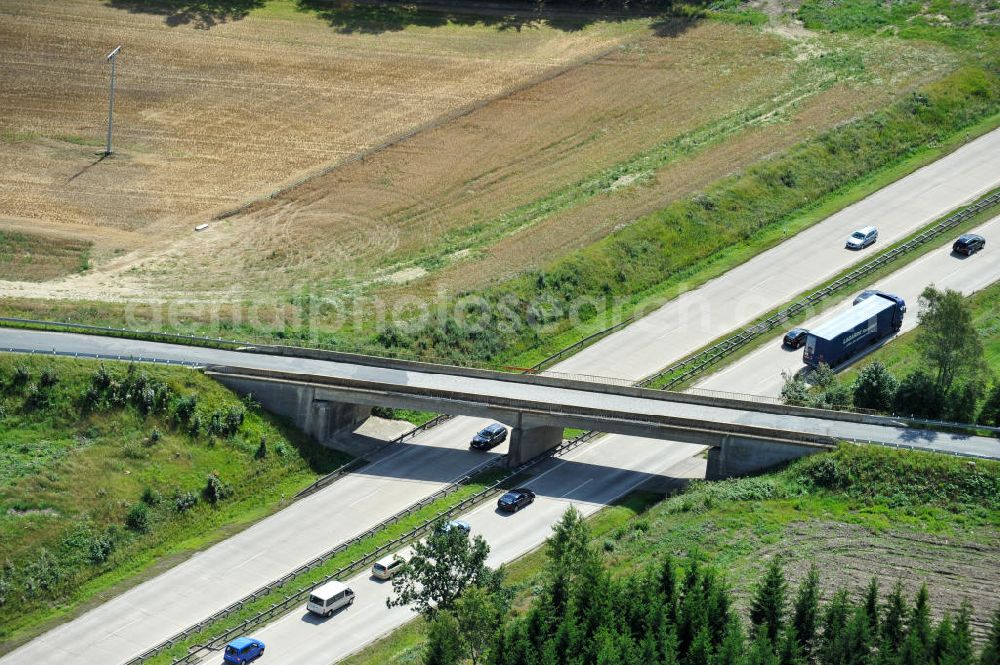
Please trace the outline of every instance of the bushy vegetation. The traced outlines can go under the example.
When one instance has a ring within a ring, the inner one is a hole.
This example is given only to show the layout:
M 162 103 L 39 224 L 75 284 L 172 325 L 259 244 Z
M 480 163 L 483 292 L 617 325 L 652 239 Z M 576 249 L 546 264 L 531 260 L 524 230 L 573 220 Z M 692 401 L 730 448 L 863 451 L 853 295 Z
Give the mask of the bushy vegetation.
M 495 611 L 504 605 L 503 594 L 492 602 L 485 590 L 469 587 L 449 609 L 434 613 L 423 660 L 425 665 L 456 665 L 467 662 L 503 665 L 598 663 L 604 665 L 737 665 L 950 664 L 994 664 L 1000 635 L 1000 607 L 995 613 L 989 641 L 977 659 L 970 630 L 971 607 L 964 603 L 957 614 L 932 621 L 928 589 L 923 585 L 910 603 L 898 582 L 883 598 L 880 581 L 873 577 L 863 597 L 853 597 L 849 589 L 836 589 L 825 603 L 821 601 L 821 577 L 814 566 L 792 593 L 779 560 L 774 557 L 754 587 L 748 608 L 749 626 L 735 608 L 735 600 L 723 574 L 695 559 L 681 567 L 669 553 L 636 571 L 615 578 L 602 564 L 600 554 L 591 547 L 587 525 L 571 507 L 554 529 L 547 548 L 547 561 L 536 596 L 526 612 L 513 617 Z
M 837 128 L 716 185 L 697 196 L 677 202 L 540 271 L 533 272 L 479 294 L 483 299 L 459 322 L 453 313 L 439 312 L 435 321 L 414 331 L 404 324 L 384 328 L 373 341 L 376 345 L 399 352 L 455 360 L 494 360 L 538 345 L 543 337 L 563 331 L 573 324 L 592 319 L 621 301 L 637 303 L 647 291 L 709 259 L 719 249 L 741 242 L 773 226 L 822 197 L 1000 110 L 1000 79 L 994 72 L 971 65 L 906 97 L 889 108 Z
M 221 528 L 246 523 L 278 507 L 283 494 L 290 496 L 321 474 L 346 461 L 346 456 L 320 447 L 261 412 L 251 400 L 243 400 L 193 370 L 12 355 L 0 357 L 0 626 L 0 641 L 23 629 L 136 573 L 159 558 L 197 548 L 222 535 Z
M 1000 345 L 1000 331 L 994 326 L 997 313 L 994 308 L 1000 293 L 1000 285 L 995 285 L 971 300 L 952 290 L 940 291 L 932 286 L 925 289 L 920 298 L 919 325 L 913 336 L 905 336 L 901 351 L 895 342 L 887 353 L 912 356 L 913 362 L 907 364 L 901 377 L 896 376 L 881 358 L 868 363 L 850 381 L 840 381 L 828 366 L 822 365 L 809 376 L 809 383 L 800 375 L 786 375 L 782 391 L 783 400 L 789 404 L 827 408 L 852 407 L 880 412 L 987 425 L 1000 425 L 1000 356 L 987 350 Z
M 843 598 L 847 600 L 847 626 L 859 606 L 893 626 L 902 615 L 904 634 L 924 582 L 934 600 L 932 630 L 948 633 L 972 605 L 972 626 L 989 625 L 999 596 L 982 592 L 984 579 L 995 580 L 996 528 L 1000 507 L 1000 464 L 933 454 L 844 444 L 833 451 L 798 460 L 783 469 L 759 476 L 694 484 L 677 495 L 657 503 L 654 495 L 639 493 L 589 519 L 590 534 L 565 521 L 555 529 L 546 551 L 533 553 L 506 567 L 506 577 L 515 594 L 511 616 L 491 622 L 502 627 L 489 644 L 499 651 L 474 663 L 495 662 L 511 649 L 525 649 L 522 663 L 579 662 L 617 662 L 597 634 L 622 633 L 615 643 L 626 663 L 649 656 L 643 649 L 679 649 L 684 622 L 660 623 L 659 613 L 644 610 L 663 601 L 645 595 L 658 591 L 667 557 L 672 555 L 678 613 L 684 611 L 684 581 L 692 574 L 708 579 L 713 591 L 686 603 L 709 626 L 702 602 L 727 608 L 732 627 L 740 626 L 746 653 L 763 657 L 769 650 L 755 644 L 762 627 L 777 637 L 778 663 L 791 626 L 798 635 L 815 634 L 812 650 L 789 662 L 831 662 L 845 641 L 826 642 L 824 623 L 831 605 L 840 617 Z M 438 625 L 414 622 L 390 638 L 347 660 L 348 665 L 401 665 L 431 659 L 431 654 L 473 660 L 463 626 L 476 626 L 475 617 L 508 606 L 502 594 L 489 603 L 454 604 L 453 620 Z M 590 569 L 587 580 L 599 579 L 602 586 L 585 598 L 599 612 L 582 623 L 558 618 L 582 611 L 570 585 L 553 583 L 560 571 L 576 570 L 580 559 L 567 552 L 585 552 L 598 559 L 603 570 Z M 600 660 L 562 660 L 563 649 L 599 649 Z M 783 624 L 775 631 L 763 617 L 775 616 L 773 599 L 784 595 Z M 725 649 L 709 633 L 708 645 L 714 656 L 697 662 L 726 663 Z M 874 631 L 875 649 L 865 658 L 833 661 L 877 664 L 882 651 Z M 994 647 L 983 645 L 983 631 L 974 631 L 985 662 L 995 663 Z M 766 565 L 779 558 L 789 579 L 782 585 L 783 571 Z M 680 662 L 691 656 L 678 654 L 675 661 L 656 658 L 645 662 Z M 967 581 L 954 575 L 959 565 L 966 566 Z M 874 575 L 879 582 L 876 594 L 869 583 Z M 641 635 L 633 631 L 633 624 L 647 628 Z M 550 615 L 554 605 L 564 608 L 557 616 Z M 938 662 L 934 654 L 919 662 Z M 672 627 L 677 640 L 667 640 Z M 822 574 L 808 571 L 813 564 Z

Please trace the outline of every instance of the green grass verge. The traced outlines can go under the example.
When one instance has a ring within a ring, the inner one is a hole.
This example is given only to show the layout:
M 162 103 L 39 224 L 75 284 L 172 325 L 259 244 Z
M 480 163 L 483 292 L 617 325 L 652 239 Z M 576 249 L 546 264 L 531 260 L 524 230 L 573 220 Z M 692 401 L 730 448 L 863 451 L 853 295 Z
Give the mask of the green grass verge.
M 304 486 L 351 459 L 346 454 L 319 446 L 280 419 L 275 418 L 199 373 L 188 369 L 154 366 L 130 367 L 123 363 L 106 362 L 108 390 L 90 392 L 101 365 L 97 361 L 3 353 L 0 357 L 0 561 L 6 562 L 0 574 L 0 640 L 6 649 L 169 566 L 279 509 Z M 192 395 L 192 419 L 206 424 L 197 434 L 177 418 L 176 406 Z M 239 422 L 228 432 L 207 433 L 213 419 L 222 422 L 231 411 Z M 215 502 L 202 493 L 211 474 L 222 482 L 222 498 Z M 121 401 L 110 397 L 112 386 L 120 388 Z M 140 522 L 130 517 L 133 509 L 145 513 Z
M 799 460 L 786 468 L 757 477 L 715 482 L 696 482 L 690 489 L 660 502 L 658 495 L 635 493 L 590 517 L 591 545 L 602 554 L 606 566 L 619 575 L 643 568 L 668 553 L 682 560 L 689 558 L 707 559 L 723 572 L 738 597 L 746 598 L 769 554 L 784 556 L 789 568 L 802 569 L 814 561 L 832 587 L 842 580 L 830 580 L 837 573 L 823 567 L 847 554 L 854 569 L 864 569 L 868 557 L 856 556 L 866 547 L 890 558 L 888 564 L 902 580 L 919 583 L 920 578 L 909 579 L 908 554 L 928 555 L 927 547 L 942 567 L 968 556 L 967 545 L 995 550 L 1000 522 L 1000 464 L 986 461 L 970 468 L 967 461 L 936 454 L 844 445 L 834 451 Z M 344 661 L 348 665 L 408 665 L 421 662 L 426 636 L 426 622 L 415 620 Z M 515 612 L 530 606 L 546 559 L 541 548 L 508 565 L 509 580 L 518 591 Z M 984 557 L 977 565 L 985 572 L 992 564 Z M 931 582 L 932 596 L 948 589 L 936 588 Z M 946 576 L 940 583 L 953 584 Z
M 243 609 L 213 624 L 209 627 L 147 661 L 151 665 L 169 664 L 174 659 L 186 655 L 191 647 L 205 643 L 215 636 L 241 624 L 246 620 L 280 602 L 299 589 L 309 588 L 339 569 L 408 533 L 497 482 L 507 474 L 507 470 L 494 470 L 477 476 L 451 494 L 427 505 L 368 538 L 356 542 L 323 564 L 293 579 L 283 589 L 277 589 L 253 602 L 245 605 Z M 191 617 L 192 624 L 202 617 Z

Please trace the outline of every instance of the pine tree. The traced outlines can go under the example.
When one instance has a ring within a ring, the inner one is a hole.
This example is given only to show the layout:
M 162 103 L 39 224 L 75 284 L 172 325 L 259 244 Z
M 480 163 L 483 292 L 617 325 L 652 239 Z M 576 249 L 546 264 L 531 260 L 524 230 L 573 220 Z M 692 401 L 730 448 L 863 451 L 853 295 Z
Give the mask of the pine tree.
M 658 579 L 658 589 L 662 598 L 663 605 L 666 611 L 666 618 L 671 623 L 675 623 L 677 618 L 678 590 L 678 583 L 676 565 L 669 552 L 660 567 Z
M 972 665 L 973 659 L 972 639 L 970 625 L 972 610 L 971 606 L 966 599 L 961 606 L 954 625 L 954 639 L 949 657 L 951 662 L 943 665 Z
M 846 654 L 847 650 L 845 641 L 847 624 L 850 616 L 850 604 L 846 589 L 839 589 L 824 609 L 823 620 L 823 630 L 818 651 L 821 663 L 831 664 L 846 662 Z
M 731 615 L 727 623 L 725 634 L 716 652 L 712 665 L 745 665 L 747 657 L 746 651 L 747 645 L 742 625 L 740 621 L 735 615 Z
M 904 624 L 906 612 L 902 583 L 898 580 L 886 602 L 881 632 L 882 638 L 881 645 L 882 649 L 891 654 L 898 654 L 905 638 L 905 629 Z
M 784 633 L 781 642 L 778 655 L 779 659 L 779 665 L 806 665 L 806 661 L 803 655 L 801 645 L 796 633 L 794 626 L 789 626 Z
M 879 623 L 879 606 L 878 602 L 879 596 L 879 586 L 877 578 L 873 576 L 870 581 L 869 585 L 866 592 L 864 608 L 868 618 L 868 622 L 871 635 L 875 637 L 878 633 Z
M 873 661 L 873 640 L 868 615 L 865 607 L 861 606 L 856 608 L 845 630 L 843 643 L 845 662 L 854 665 L 865 665 Z
M 816 566 L 812 564 L 806 576 L 802 581 L 798 589 L 794 606 L 793 625 L 795 634 L 804 654 L 809 655 L 812 651 L 818 621 L 819 603 L 819 576 Z
M 926 584 L 922 584 L 915 599 L 914 606 L 910 618 L 908 634 L 915 636 L 925 653 L 930 647 L 932 636 L 932 628 L 930 616 L 929 596 Z
M 784 623 L 786 583 L 783 570 L 779 561 L 775 556 L 769 565 L 763 580 L 756 590 L 750 606 L 750 617 L 756 633 L 764 632 L 772 644 L 776 643 Z
M 709 630 L 707 627 L 702 627 L 695 636 L 687 653 L 685 661 L 685 665 L 710 665 L 712 653 L 712 649 Z
M 993 616 L 990 632 L 980 658 L 979 665 L 1000 665 L 1000 607 L 998 607 Z
M 439 612 L 436 617 L 431 623 L 428 635 L 428 640 L 423 661 L 424 665 L 458 665 L 461 660 L 461 638 L 457 621 L 449 612 Z
M 774 648 L 765 631 L 760 631 L 753 643 L 751 647 L 747 661 L 747 665 L 778 665 L 778 658 L 774 652 Z

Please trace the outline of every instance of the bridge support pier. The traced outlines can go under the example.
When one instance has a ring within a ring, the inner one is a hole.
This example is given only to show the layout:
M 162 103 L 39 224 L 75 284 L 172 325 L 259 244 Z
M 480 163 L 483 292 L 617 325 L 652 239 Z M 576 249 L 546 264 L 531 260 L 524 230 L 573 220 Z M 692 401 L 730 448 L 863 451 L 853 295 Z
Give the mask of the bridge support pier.
M 530 419 L 519 414 L 516 422 L 512 428 L 507 461 L 508 467 L 515 467 L 530 459 L 556 447 L 562 442 L 563 428 L 556 426 L 535 424 Z
M 809 455 L 830 450 L 830 447 L 822 444 L 798 443 L 783 441 L 767 441 L 763 439 L 724 435 L 720 446 L 709 449 L 706 479 L 715 480 L 760 473 L 786 462 Z
M 316 389 L 310 386 L 270 383 L 252 381 L 235 376 L 217 374 L 215 378 L 241 396 L 249 394 L 265 409 L 273 413 L 290 418 L 298 428 L 318 442 L 324 443 L 340 430 L 354 430 L 370 416 L 372 407 L 363 405 L 316 399 Z

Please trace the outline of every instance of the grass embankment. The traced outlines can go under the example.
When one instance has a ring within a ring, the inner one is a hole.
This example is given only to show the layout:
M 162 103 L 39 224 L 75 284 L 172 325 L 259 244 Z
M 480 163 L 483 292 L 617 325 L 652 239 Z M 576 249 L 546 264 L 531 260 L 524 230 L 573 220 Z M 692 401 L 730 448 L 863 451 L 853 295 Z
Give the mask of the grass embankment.
M 270 514 L 317 477 L 348 461 L 347 455 L 316 445 L 298 432 L 199 373 L 186 369 L 4 354 L 0 358 L 0 574 L 0 639 L 6 648 L 99 601 Z
M 835 451 L 800 460 L 782 470 L 752 478 L 697 483 L 679 495 L 656 503 L 656 495 L 634 494 L 590 519 L 592 545 L 602 552 L 605 565 L 619 576 L 643 568 L 668 553 L 682 560 L 694 558 L 711 562 L 724 574 L 736 595 L 740 610 L 769 558 L 780 556 L 791 579 L 798 580 L 813 562 L 818 566 L 827 590 L 847 586 L 860 595 L 873 575 L 879 576 L 884 590 L 891 580 L 900 579 L 910 594 L 926 581 L 937 612 L 956 612 L 964 598 L 973 603 L 973 631 L 982 636 L 1000 599 L 1000 573 L 992 563 L 1000 553 L 1000 463 L 967 461 L 935 454 L 843 445 Z M 418 619 L 345 661 L 346 665 L 389 665 L 420 662 L 426 631 L 425 623 Z M 539 549 L 509 566 L 510 580 L 518 590 L 517 609 L 529 606 L 546 557 Z
M 422 353 L 458 361 L 467 358 L 498 360 L 516 359 L 521 365 L 549 350 L 546 340 L 572 341 L 573 314 L 587 323 L 603 319 L 609 310 L 623 317 L 652 296 L 716 275 L 820 219 L 802 213 L 882 170 L 894 167 L 947 136 L 964 132 L 1000 111 L 1000 76 L 971 65 L 927 87 L 884 110 L 826 133 L 712 187 L 700 195 L 676 203 L 642 219 L 590 247 L 555 263 L 550 269 L 528 274 L 481 294 L 492 306 L 489 312 L 510 312 L 522 324 L 501 335 L 494 326 L 485 331 L 453 321 L 450 315 L 417 333 L 390 327 L 376 337 L 379 344 L 389 349 Z
M 967 301 L 973 313 L 973 324 L 984 347 L 984 361 L 995 376 L 1000 377 L 1000 282 L 994 284 L 968 297 Z M 909 375 L 919 367 L 921 361 L 916 345 L 918 328 L 901 335 L 890 344 L 883 346 L 866 357 L 864 361 L 849 368 L 839 375 L 841 383 L 852 384 L 860 369 L 871 362 L 880 361 L 895 375 L 900 378 Z

